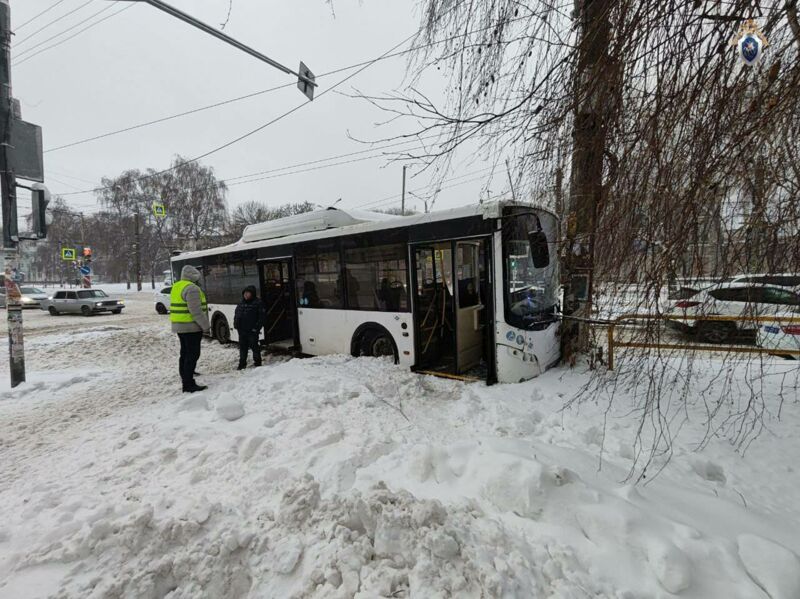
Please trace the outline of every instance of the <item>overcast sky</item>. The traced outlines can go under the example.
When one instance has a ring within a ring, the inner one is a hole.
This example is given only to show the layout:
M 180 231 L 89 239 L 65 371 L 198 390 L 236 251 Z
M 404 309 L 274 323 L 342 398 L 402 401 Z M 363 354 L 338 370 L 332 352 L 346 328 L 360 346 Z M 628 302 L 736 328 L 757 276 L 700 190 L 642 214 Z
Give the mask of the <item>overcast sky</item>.
M 21 25 L 59 0 L 10 0 L 15 33 L 12 49 L 13 93 L 22 103 L 23 119 L 42 126 L 45 150 L 104 133 L 291 82 L 293 78 L 148 5 L 104 0 L 64 0 L 42 17 Z M 302 59 L 316 74 L 376 58 L 415 32 L 419 19 L 417 3 L 411 0 L 335 0 L 335 16 L 325 0 L 234 0 L 226 32 L 294 70 Z M 185 117 L 45 154 L 47 185 L 55 193 L 76 192 L 98 186 L 101 176 L 113 176 L 128 168 L 166 168 L 175 154 L 195 158 L 267 122 L 303 102 L 304 97 L 294 86 Z M 366 149 L 350 138 L 378 140 L 413 128 L 413 123 L 376 128 L 387 116 L 361 100 L 330 92 L 284 119 L 245 140 L 202 160 L 227 179 Z M 229 205 L 257 198 L 273 205 L 307 200 L 327 206 L 341 197 L 343 207 L 399 206 L 399 199 L 378 203 L 401 190 L 401 165 L 378 159 L 230 186 Z M 344 92 L 387 93 L 404 85 L 406 57 L 377 62 L 338 89 Z M 449 176 L 454 178 L 436 202 L 437 209 L 477 202 L 484 181 L 472 181 L 485 173 L 485 164 L 471 156 L 461 156 L 462 166 Z M 168 0 L 173 5 L 214 26 L 220 26 L 228 11 L 228 0 Z M 94 195 L 86 193 L 65 197 L 70 204 L 89 213 L 97 208 Z M 318 94 L 354 71 L 349 71 L 319 79 Z M 409 179 L 409 190 L 426 188 L 428 176 Z M 426 92 L 439 96 L 442 82 L 428 80 Z M 504 190 L 501 176 L 488 187 L 494 195 Z M 409 196 L 409 205 L 422 209 L 421 203 Z M 81 31 L 111 14 L 107 20 Z

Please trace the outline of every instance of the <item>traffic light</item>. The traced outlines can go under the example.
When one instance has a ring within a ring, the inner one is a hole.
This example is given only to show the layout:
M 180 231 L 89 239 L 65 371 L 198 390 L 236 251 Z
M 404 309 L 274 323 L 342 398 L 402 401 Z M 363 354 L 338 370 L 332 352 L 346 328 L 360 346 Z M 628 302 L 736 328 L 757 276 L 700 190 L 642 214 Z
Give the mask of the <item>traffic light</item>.
M 32 192 L 32 226 L 33 234 L 39 239 L 45 239 L 47 235 L 47 225 L 46 210 L 50 200 L 50 194 L 48 189 L 42 185 L 36 185 Z

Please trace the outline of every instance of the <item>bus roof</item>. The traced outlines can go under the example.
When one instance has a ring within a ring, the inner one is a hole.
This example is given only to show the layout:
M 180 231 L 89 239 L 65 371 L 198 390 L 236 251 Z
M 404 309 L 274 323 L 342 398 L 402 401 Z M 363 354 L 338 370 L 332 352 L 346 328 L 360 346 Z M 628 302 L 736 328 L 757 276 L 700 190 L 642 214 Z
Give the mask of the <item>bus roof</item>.
M 374 212 L 336 208 L 327 208 L 253 225 L 247 227 L 241 239 L 234 243 L 205 250 L 186 252 L 173 256 L 172 261 L 179 261 L 194 258 L 274 246 L 289 245 L 302 242 L 411 226 L 455 219 L 479 216 L 486 219 L 499 217 L 504 206 L 518 206 L 551 212 L 538 206 L 519 202 L 497 200 L 457 208 L 407 216 L 397 216 Z M 287 234 L 280 234 L 282 228 Z M 303 230 L 304 224 L 308 228 Z

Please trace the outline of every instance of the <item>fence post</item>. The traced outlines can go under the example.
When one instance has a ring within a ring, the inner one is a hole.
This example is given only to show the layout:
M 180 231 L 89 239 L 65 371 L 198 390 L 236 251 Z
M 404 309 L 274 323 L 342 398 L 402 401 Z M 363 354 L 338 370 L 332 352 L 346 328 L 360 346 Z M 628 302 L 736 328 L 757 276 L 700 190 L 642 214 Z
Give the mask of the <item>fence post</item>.
M 608 370 L 614 370 L 614 329 L 616 323 L 609 324 L 608 333 Z

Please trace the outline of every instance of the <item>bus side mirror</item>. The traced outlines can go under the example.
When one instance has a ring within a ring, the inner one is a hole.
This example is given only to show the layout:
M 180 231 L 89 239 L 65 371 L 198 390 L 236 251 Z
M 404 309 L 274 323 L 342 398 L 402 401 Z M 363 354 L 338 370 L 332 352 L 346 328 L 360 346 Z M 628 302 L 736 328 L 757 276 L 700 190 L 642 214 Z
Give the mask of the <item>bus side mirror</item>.
M 532 231 L 528 233 L 528 239 L 531 252 L 532 261 L 535 268 L 546 268 L 550 263 L 549 247 L 546 234 L 542 231 Z

